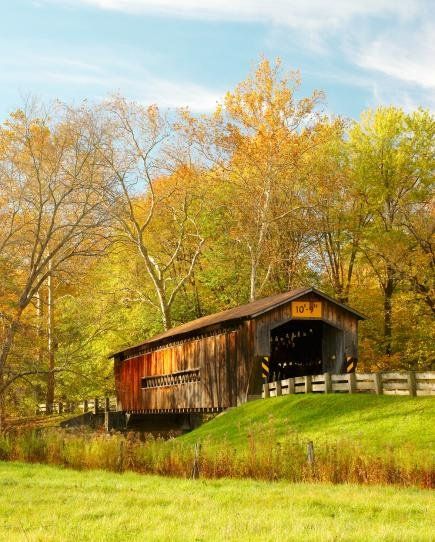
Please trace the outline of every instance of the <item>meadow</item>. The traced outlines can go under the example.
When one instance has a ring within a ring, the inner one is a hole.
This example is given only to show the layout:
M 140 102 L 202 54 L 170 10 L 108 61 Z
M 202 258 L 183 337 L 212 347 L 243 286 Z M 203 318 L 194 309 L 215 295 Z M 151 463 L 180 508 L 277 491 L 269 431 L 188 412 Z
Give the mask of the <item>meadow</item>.
M 0 539 L 10 542 L 127 541 L 139 540 L 180 541 L 272 541 L 276 540 L 343 541 L 433 541 L 434 497 L 431 491 L 412 488 L 346 485 L 273 483 L 249 480 L 187 480 L 130 473 L 119 474 L 99 471 L 80 472 L 46 465 L 0 462 Z

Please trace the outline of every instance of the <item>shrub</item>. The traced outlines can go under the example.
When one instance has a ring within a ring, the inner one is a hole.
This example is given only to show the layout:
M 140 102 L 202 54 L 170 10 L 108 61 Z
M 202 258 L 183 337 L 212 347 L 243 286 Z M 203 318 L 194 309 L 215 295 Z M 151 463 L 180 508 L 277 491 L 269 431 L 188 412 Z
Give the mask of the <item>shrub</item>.
M 0 434 L 0 460 L 6 460 L 10 459 L 11 455 L 11 446 L 10 441 L 8 436 Z

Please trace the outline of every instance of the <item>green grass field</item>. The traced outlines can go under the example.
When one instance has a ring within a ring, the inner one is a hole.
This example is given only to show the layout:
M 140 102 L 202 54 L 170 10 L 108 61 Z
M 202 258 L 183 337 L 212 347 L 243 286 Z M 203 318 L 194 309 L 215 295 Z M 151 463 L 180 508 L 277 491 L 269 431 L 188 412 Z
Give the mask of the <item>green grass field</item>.
M 293 484 L 281 482 L 273 483 L 244 480 L 201 480 L 195 481 L 139 475 L 131 473 L 117 474 L 98 471 L 79 472 L 35 464 L 0 463 L 0 541 L 62 542 L 155 540 L 160 541 L 273 541 L 277 540 L 318 541 L 433 541 L 433 532 L 435 503 L 433 492 L 425 490 L 372 486 Z
M 282 441 L 296 437 L 317 442 L 348 440 L 358 444 L 368 453 L 379 454 L 388 451 L 403 455 L 403 460 L 426 464 L 434 458 L 435 430 L 434 424 L 435 414 L 435 397 L 420 397 L 414 398 L 404 397 L 365 395 L 310 395 L 293 395 L 254 401 L 227 411 L 181 438 L 184 442 L 194 442 L 198 440 L 220 443 L 225 439 L 230 445 L 238 447 L 246 446 L 249 434 L 258 436 L 272 431 L 274 438 Z

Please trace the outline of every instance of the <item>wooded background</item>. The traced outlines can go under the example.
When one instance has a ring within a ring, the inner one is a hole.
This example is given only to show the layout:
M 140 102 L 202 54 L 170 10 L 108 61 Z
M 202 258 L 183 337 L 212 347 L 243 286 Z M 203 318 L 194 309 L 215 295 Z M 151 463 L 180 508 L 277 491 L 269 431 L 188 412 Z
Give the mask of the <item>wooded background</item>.
M 434 355 L 434 208 L 433 190 L 435 121 L 431 112 L 420 109 L 409 113 L 393 106 L 364 111 L 359 121 L 330 116 L 321 90 L 302 97 L 299 72 L 286 73 L 279 62 L 262 59 L 252 73 L 222 100 L 213 112 L 198 117 L 187 110 L 161 111 L 157 105 L 145 106 L 115 95 L 101 103 L 74 107 L 60 103 L 42 104 L 31 98 L 1 124 L 0 132 L 0 397 L 3 411 L 23 414 L 39 402 L 65 397 L 71 399 L 113 391 L 113 368 L 108 354 L 177 324 L 262 297 L 302 286 L 316 286 L 369 316 L 360 329 L 360 369 L 367 371 L 398 369 L 430 370 Z

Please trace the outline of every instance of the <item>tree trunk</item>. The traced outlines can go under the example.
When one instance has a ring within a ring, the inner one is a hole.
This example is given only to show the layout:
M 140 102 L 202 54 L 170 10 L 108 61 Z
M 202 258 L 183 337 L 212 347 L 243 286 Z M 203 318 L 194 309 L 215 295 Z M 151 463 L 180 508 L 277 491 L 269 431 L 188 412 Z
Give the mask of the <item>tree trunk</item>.
M 342 293 L 339 294 L 337 298 L 339 302 L 345 305 L 347 305 L 349 300 L 348 296 Z
M 5 408 L 4 393 L 0 393 L 0 436 L 5 428 L 5 417 L 6 413 Z M 4 372 L 0 371 L 0 388 L 4 387 L 3 386 L 4 380 L 3 373 Z
M 165 304 L 161 309 L 162 313 L 162 321 L 165 332 L 166 331 L 172 328 L 172 320 L 170 310 Z
M 0 374 L 3 375 L 6 364 L 7 359 L 14 342 L 15 337 L 19 324 L 22 313 L 22 309 L 20 308 L 17 313 L 16 317 L 10 324 L 3 344 L 0 353 Z
M 42 339 L 44 334 L 43 325 L 43 319 L 44 313 L 42 296 L 40 290 L 36 294 L 36 300 L 37 322 L 37 326 L 38 348 L 38 367 L 41 368 L 43 367 L 44 352 L 43 341 Z
M 167 304 L 166 293 L 159 283 L 155 282 L 156 289 L 159 301 L 161 317 L 164 330 L 166 331 L 170 329 L 172 326 L 171 307 Z
M 392 299 L 394 291 L 394 282 L 393 271 L 391 266 L 387 266 L 387 278 L 386 282 L 384 286 L 384 336 L 385 354 L 388 356 L 392 354 Z
M 9 354 L 14 342 L 15 336 L 19 326 L 19 323 L 23 310 L 20 306 L 14 320 L 10 324 L 4 341 L 0 351 L 0 432 L 4 426 L 4 420 L 6 415 L 5 388 L 4 386 L 5 382 L 5 370 L 6 364 Z
M 47 290 L 48 294 L 47 299 L 47 316 L 48 354 L 48 371 L 47 378 L 46 401 L 46 413 L 48 414 L 52 413 L 52 409 L 55 395 L 55 377 L 54 373 L 55 363 L 55 349 L 56 347 L 54 333 L 54 306 L 53 283 L 51 273 L 47 279 Z
M 251 302 L 255 301 L 256 297 L 256 293 L 257 273 L 257 263 L 254 257 L 251 260 L 251 264 L 250 285 L 250 302 Z

